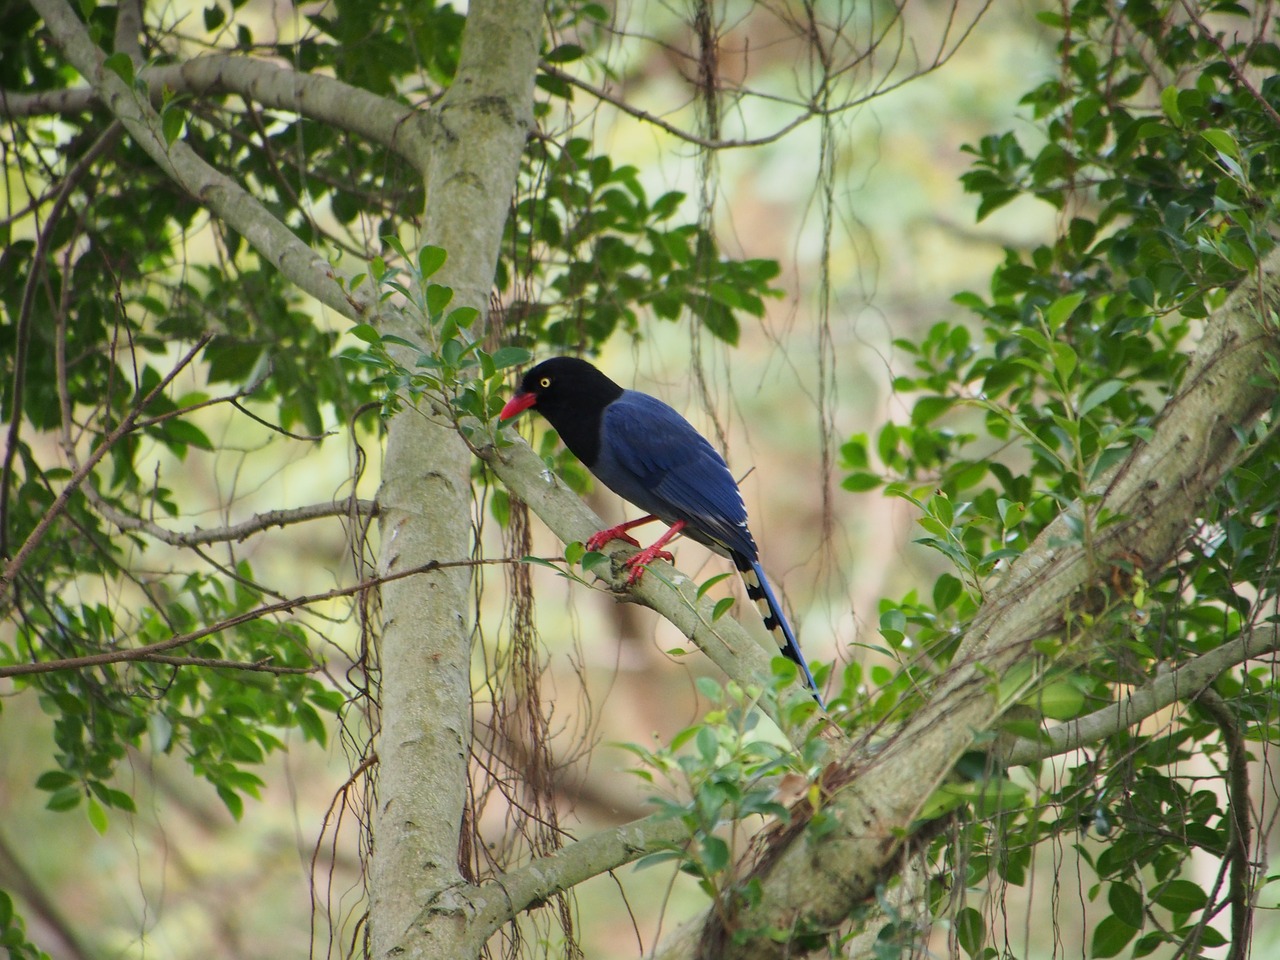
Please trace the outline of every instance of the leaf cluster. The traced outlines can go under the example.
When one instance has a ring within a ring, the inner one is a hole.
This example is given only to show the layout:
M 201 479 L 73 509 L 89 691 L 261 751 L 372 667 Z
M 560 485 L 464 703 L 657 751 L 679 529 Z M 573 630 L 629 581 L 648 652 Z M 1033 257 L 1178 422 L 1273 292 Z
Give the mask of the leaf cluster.
M 1163 404 L 1178 391 L 1195 331 L 1274 247 L 1280 198 L 1280 87 L 1273 76 L 1280 51 L 1268 35 L 1248 36 L 1248 12 L 1232 4 L 1204 4 L 1189 18 L 1178 4 L 1080 2 L 1040 17 L 1060 38 L 1060 73 L 1022 98 L 1036 131 L 996 133 L 972 145 L 973 166 L 963 179 L 981 219 L 1007 205 L 1043 202 L 1059 211 L 1061 230 L 1053 242 L 1007 251 L 987 290 L 955 297 L 964 312 L 894 344 L 911 369 L 897 371 L 893 388 L 911 400 L 910 418 L 849 439 L 842 448 L 846 490 L 904 497 L 919 510 L 920 543 L 936 553 L 942 566 L 932 589 L 881 602 L 880 630 L 890 665 L 846 668 L 846 695 L 853 723 L 878 722 L 920 701 L 923 682 L 946 667 L 987 586 L 1056 518 L 1065 518 L 1069 539 L 1091 551 L 1098 533 L 1119 519 L 1098 510 L 1096 490 L 1113 466 L 1143 444 Z M 989 787 L 963 805 L 953 784 L 933 799 L 935 809 L 970 811 L 959 854 L 939 842 L 937 853 L 963 857 L 968 887 L 984 888 L 991 878 L 1026 886 L 1036 849 L 1050 837 L 1067 839 L 1098 879 L 1087 891 L 1103 916 L 1093 931 L 1090 956 L 1147 955 L 1163 944 L 1216 945 L 1222 938 L 1201 921 L 1241 895 L 1207 890 L 1183 875 L 1194 852 L 1229 859 L 1233 813 L 1215 792 L 1199 787 L 1178 765 L 1206 760 L 1223 780 L 1238 774 L 1224 745 L 1231 737 L 1270 743 L 1278 736 L 1274 682 L 1255 671 L 1221 676 L 1215 684 L 1239 727 L 1232 731 L 1199 709 L 1183 709 L 1158 732 L 1123 730 L 1054 776 L 1036 764 L 995 809 Z M 1182 664 L 1274 618 L 1277 497 L 1266 479 L 1280 450 L 1266 426 L 1242 438 L 1250 455 L 1231 472 L 1174 566 L 1146 571 L 1141 556 L 1096 556 L 1099 587 L 1091 613 L 1065 622 L 1067 644 L 1075 627 L 1089 627 L 1091 650 L 1065 660 L 1012 714 L 1006 733 L 1036 739 L 1043 724 L 1074 719 L 1099 709 L 1166 666 Z M 951 914 L 964 950 L 973 957 L 1002 956 L 981 922 L 962 910 Z M 954 890 L 938 885 L 934 909 L 956 911 Z M 1198 17 L 1222 16 L 1214 33 Z M 1256 376 L 1274 383 L 1276 370 L 1259 369 Z

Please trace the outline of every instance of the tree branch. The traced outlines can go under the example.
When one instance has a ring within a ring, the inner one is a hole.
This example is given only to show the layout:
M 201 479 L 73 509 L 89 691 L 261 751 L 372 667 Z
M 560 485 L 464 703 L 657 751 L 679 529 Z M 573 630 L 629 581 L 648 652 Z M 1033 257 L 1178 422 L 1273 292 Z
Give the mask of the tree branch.
M 122 530 L 141 532 L 156 540 L 172 546 L 183 547 L 199 546 L 225 542 L 242 542 L 254 535 L 276 527 L 283 527 L 316 519 L 350 516 L 354 513 L 368 517 L 377 516 L 378 506 L 376 501 L 357 499 L 316 503 L 304 506 L 263 512 L 239 523 L 223 527 L 204 529 L 197 527 L 187 532 L 172 531 L 154 522 L 120 510 L 87 487 L 86 492 L 101 515 Z
M 746 689 L 770 687 L 772 654 L 737 622 L 727 617 L 712 620 L 714 602 L 708 597 L 697 598 L 697 583 L 667 564 L 653 564 L 648 575 L 635 585 L 627 588 L 617 565 L 635 550 L 616 541 L 601 550 L 615 560 L 614 577 L 608 584 L 619 600 L 643 604 L 658 613 L 689 637 L 724 673 Z M 532 511 L 565 543 L 582 542 L 605 525 L 583 501 L 557 479 L 523 439 L 518 438 L 510 446 L 481 448 L 477 453 L 512 492 L 526 502 Z M 812 715 L 810 721 L 798 728 L 782 720 L 776 703 L 766 699 L 760 705 L 797 747 L 805 742 L 811 725 L 825 722 L 819 714 Z M 839 736 L 832 726 L 827 732 L 833 737 Z M 797 684 L 796 693 L 809 697 Z
M 472 916 L 469 933 L 472 949 L 466 956 L 478 955 L 481 948 L 502 925 L 525 910 L 538 905 L 558 893 L 652 853 L 673 848 L 688 838 L 688 828 L 676 817 L 652 815 L 587 836 L 486 884 L 441 892 L 441 896 L 464 902 Z M 417 927 L 427 923 L 437 905 L 429 902 L 413 925 Z
M 1045 529 L 989 595 L 968 628 L 958 656 L 930 700 L 873 754 L 861 751 L 826 773 L 822 806 L 827 822 L 837 825 L 818 844 L 807 842 L 802 815 L 778 832 L 742 881 L 758 882 L 760 896 L 750 905 L 720 903 L 707 915 L 698 952 L 727 958 L 795 955 L 796 944 L 752 939 L 749 946 L 731 934 L 736 930 L 836 929 L 856 905 L 870 896 L 907 836 L 922 804 L 963 753 L 1019 698 L 999 690 L 997 681 L 1015 667 L 1030 666 L 1033 678 L 1045 664 L 1033 641 L 1062 633 L 1068 613 L 1079 606 L 1092 584 L 1106 577 L 1113 558 L 1140 556 L 1149 577 L 1172 557 L 1220 480 L 1242 455 L 1253 425 L 1275 402 L 1278 386 L 1267 372 L 1278 353 L 1273 321 L 1280 312 L 1280 248 L 1268 255 L 1256 276 L 1241 284 L 1209 321 L 1180 392 L 1165 407 L 1149 439 L 1090 492 L 1091 508 L 1076 513 L 1089 519 L 1103 513 L 1125 519 L 1096 532 L 1090 551 L 1071 529 L 1067 511 Z
M 302 73 L 268 60 L 241 55 L 213 54 L 174 64 L 147 67 L 138 72 L 153 104 L 159 104 L 165 90 L 193 96 L 235 94 L 268 108 L 287 111 L 328 124 L 383 146 L 407 160 L 421 175 L 428 151 L 426 145 L 427 116 L 413 108 L 327 76 Z M 22 94 L 0 90 L 0 114 L 16 117 L 83 113 L 102 99 L 102 91 L 95 86 Z
M 1001 759 L 1009 765 L 1022 765 L 1069 752 L 1099 741 L 1131 727 L 1177 702 L 1193 700 L 1229 668 L 1280 649 L 1280 629 L 1269 627 L 1243 635 L 1176 668 L 1161 673 L 1123 698 L 1085 716 L 1056 725 L 1045 732 L 1043 739 L 1033 741 L 1025 739 L 1016 740 Z
M 474 566 L 484 563 L 501 563 L 506 561 L 469 560 L 434 561 L 394 573 L 363 580 L 353 585 L 315 594 L 293 597 L 274 603 L 261 606 L 189 633 L 175 635 L 165 640 L 142 646 L 105 651 L 101 653 L 50 661 L 36 661 L 0 666 L 0 678 L 32 675 L 67 670 L 75 670 L 115 663 L 157 659 L 157 655 L 251 621 L 279 613 L 286 613 L 309 605 L 352 595 L 409 577 L 445 569 Z
M 331 266 L 297 237 L 234 180 L 206 163 L 182 139 L 167 143 L 160 119 L 147 98 L 103 64 L 105 59 L 66 0 L 30 0 L 69 62 L 87 79 L 107 108 L 118 118 L 141 148 L 183 189 L 246 239 L 264 259 L 272 264 L 301 289 L 330 308 L 354 321 L 365 321 L 380 310 L 376 292 L 369 284 L 355 290 L 338 280 Z

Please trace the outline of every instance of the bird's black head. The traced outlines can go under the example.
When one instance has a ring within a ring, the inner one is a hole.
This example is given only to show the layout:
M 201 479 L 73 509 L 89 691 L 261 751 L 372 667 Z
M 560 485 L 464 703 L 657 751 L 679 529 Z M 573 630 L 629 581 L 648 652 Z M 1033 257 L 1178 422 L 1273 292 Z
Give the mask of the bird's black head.
M 519 388 L 499 413 L 499 421 L 510 420 L 527 409 L 534 408 L 546 418 L 572 452 L 589 467 L 593 465 L 599 452 L 599 431 L 604 408 L 623 394 L 623 389 L 587 361 L 566 355 L 547 360 L 535 366 L 524 375 Z

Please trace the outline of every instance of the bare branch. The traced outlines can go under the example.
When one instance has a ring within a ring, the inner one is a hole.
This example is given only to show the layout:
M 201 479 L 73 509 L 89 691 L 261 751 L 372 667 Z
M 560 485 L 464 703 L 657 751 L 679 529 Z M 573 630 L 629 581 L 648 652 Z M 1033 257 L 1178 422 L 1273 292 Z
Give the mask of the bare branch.
M 378 506 L 376 501 L 358 499 L 324 502 L 298 507 L 266 511 L 239 523 L 224 527 L 203 529 L 198 526 L 187 532 L 172 531 L 154 522 L 118 509 L 89 488 L 85 488 L 86 494 L 103 516 L 122 530 L 141 532 L 156 540 L 172 546 L 183 547 L 200 546 L 224 542 L 242 542 L 254 535 L 276 527 L 283 527 L 316 519 L 350 516 L 354 513 L 368 517 L 377 516 Z
M 269 109 L 285 110 L 332 125 L 392 150 L 421 171 L 426 152 L 424 115 L 413 108 L 324 75 L 302 73 L 265 59 L 240 55 L 214 54 L 179 63 L 143 68 L 138 73 L 154 104 L 159 104 L 165 90 L 193 96 L 235 94 Z M 16 117 L 83 113 L 102 98 L 102 89 L 95 86 L 33 93 L 20 93 L 0 90 L 0 114 Z
M 315 673 L 323 668 L 319 665 L 300 667 L 290 667 L 274 665 L 267 661 L 246 662 L 212 658 L 151 655 L 140 659 L 146 662 L 166 664 L 176 666 L 196 666 L 217 669 L 230 669 L 254 672 L 263 672 L 278 675 L 294 675 Z
M 491 882 L 458 890 L 444 890 L 424 907 L 413 927 L 425 930 L 439 905 L 436 901 L 447 899 L 465 903 L 473 918 L 468 934 L 475 946 L 474 955 L 502 925 L 523 911 L 586 880 L 632 862 L 651 853 L 672 848 L 688 838 L 688 828 L 676 817 L 652 815 L 623 825 L 600 831 L 563 847 Z

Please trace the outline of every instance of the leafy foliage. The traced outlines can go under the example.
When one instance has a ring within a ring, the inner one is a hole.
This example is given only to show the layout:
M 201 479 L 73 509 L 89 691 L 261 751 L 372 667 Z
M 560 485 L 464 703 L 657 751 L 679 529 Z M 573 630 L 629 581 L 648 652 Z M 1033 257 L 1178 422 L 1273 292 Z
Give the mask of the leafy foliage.
M 6 124 L 3 150 L 10 189 L 0 229 L 0 415 L 9 433 L 0 478 L 0 554 L 8 565 L 0 671 L 49 716 L 48 761 L 33 779 L 51 811 L 81 811 L 99 833 L 138 807 L 120 770 L 134 749 L 179 755 L 237 819 L 263 790 L 262 763 L 293 736 L 325 746 L 355 690 L 327 665 L 359 656 L 327 632 L 352 611 L 300 613 L 357 593 L 354 588 L 284 599 L 230 522 L 257 454 L 304 458 L 337 432 L 358 449 L 374 418 L 408 404 L 443 413 L 473 444 L 492 442 L 504 373 L 542 349 L 597 351 L 611 336 L 641 336 L 652 322 L 692 319 L 729 346 L 779 292 L 777 263 L 730 257 L 679 191 L 650 196 L 637 169 L 581 136 L 550 134 L 577 95 L 561 68 L 601 66 L 618 32 L 600 3 L 551 3 L 534 115 L 546 124 L 526 149 L 495 279 L 502 306 L 491 335 L 436 277 L 447 253 L 416 238 L 426 198 L 419 171 L 391 146 L 215 86 L 198 94 L 153 89 L 164 137 L 234 178 L 322 259 L 369 265 L 365 284 L 406 316 L 412 336 L 366 323 L 335 329 L 257 249 L 186 193 L 91 99 Z M 1059 74 L 1023 98 L 1034 134 L 1002 132 L 978 140 L 965 181 L 982 219 L 1011 204 L 1048 203 L 1060 216 L 1059 236 L 1030 250 L 1009 249 L 988 290 L 957 295 L 957 314 L 894 346 L 908 362 L 892 386 L 913 402 L 910 417 L 844 443 L 845 488 L 860 493 L 884 487 L 919 511 L 920 540 L 943 564 L 931 587 L 880 602 L 878 660 L 843 665 L 839 721 L 856 734 L 894 724 L 920 706 L 948 666 L 990 583 L 1064 512 L 1074 541 L 1086 544 L 1117 519 L 1097 509 L 1096 484 L 1146 439 L 1165 400 L 1179 389 L 1193 334 L 1274 247 L 1280 196 L 1280 49 L 1238 4 L 1079 3 L 1040 14 L 1062 43 Z M 1088 943 L 1092 957 L 1145 956 L 1167 945 L 1208 950 L 1223 939 L 1207 920 L 1244 896 L 1238 881 L 1208 889 L 1186 870 L 1196 852 L 1241 865 L 1240 801 L 1185 774 L 1193 761 L 1230 784 L 1247 754 L 1277 739 L 1275 678 L 1258 669 L 1228 673 L 1160 729 L 1124 729 L 1055 772 L 1046 764 L 1008 771 L 971 756 L 919 813 L 920 824 L 953 824 L 933 842 L 929 906 L 968 957 L 1001 956 L 1000 933 L 965 897 L 972 891 L 1029 884 L 1037 850 L 1068 845 L 1093 874 L 1084 896 L 1101 914 Z M 1002 734 L 1034 739 L 1047 723 L 1077 720 L 1148 680 L 1275 620 L 1277 437 L 1261 428 L 1174 566 L 1147 572 L 1140 557 L 1098 559 L 1100 602 L 1080 615 L 1102 646 L 1060 664 L 1038 688 L 996 677 L 1019 701 Z M 127 50 L 118 5 L 79 3 L 87 33 L 126 83 L 210 50 L 279 63 L 422 109 L 453 83 L 466 16 L 449 3 L 342 0 L 303 10 L 300 36 L 267 36 L 236 0 Z M 816 783 L 829 756 L 820 738 L 793 753 L 759 729 L 758 697 L 774 706 L 795 672 L 782 663 L 773 690 L 749 691 L 698 681 L 712 712 L 663 746 L 630 749 L 688 842 L 649 858 L 673 861 L 719 902 L 753 903 L 761 888 L 735 870 L 744 828 L 770 816 L 791 824 L 776 787 L 786 776 Z M 26 3 L 0 9 L 0 89 L 38 98 L 82 90 L 45 26 Z M 877 956 L 907 953 L 919 928 L 884 891 Z M 0 940 L 15 956 L 40 957 L 7 895 L 0 893 Z M 833 825 L 813 786 L 804 842 L 819 844 Z M 734 930 L 817 949 L 827 930 Z M 589 481 L 545 436 L 540 454 L 580 490 Z M 562 572 L 575 578 L 605 558 L 570 544 Z M 198 494 L 219 484 L 229 458 L 238 480 L 208 508 Z M 777 709 L 799 725 L 814 711 L 806 699 Z M 492 514 L 508 520 L 511 502 L 495 491 Z M 221 539 L 191 524 L 216 513 Z M 358 467 L 329 486 L 355 491 Z
M 534 284 L 536 295 L 516 305 L 522 343 L 594 349 L 617 331 L 637 335 L 642 310 L 661 320 L 676 321 L 690 309 L 712 335 L 730 344 L 738 343 L 741 316 L 764 317 L 764 298 L 782 295 L 770 285 L 780 272 L 776 261 L 723 258 L 712 233 L 703 226 L 676 221 L 686 197 L 671 191 L 650 202 L 633 166 L 615 164 L 608 156 L 592 155 L 590 142 L 576 137 L 559 146 L 536 141 L 525 154 L 521 188 L 530 194 L 518 200 L 503 249 L 510 254 L 500 267 L 497 284 L 504 291 Z
M 986 294 L 962 293 L 954 301 L 976 319 L 939 320 L 922 339 L 894 343 L 915 368 L 895 378 L 894 389 L 914 397 L 910 419 L 849 439 L 842 451 L 849 491 L 880 487 L 920 508 L 921 543 L 939 553 L 947 566 L 927 599 L 915 593 L 881 605 L 881 635 L 901 670 L 846 671 L 856 725 L 909 709 L 923 674 L 944 670 L 987 584 L 1064 510 L 1074 539 L 1086 545 L 1114 519 L 1096 509 L 1098 484 L 1116 463 L 1145 440 L 1163 402 L 1178 390 L 1195 325 L 1251 274 L 1274 245 L 1280 185 L 1279 87 L 1270 76 L 1254 90 L 1239 78 L 1271 73 L 1280 51 L 1267 36 L 1243 37 L 1249 15 L 1240 7 L 1220 5 L 1230 28 L 1215 34 L 1165 4 L 1137 3 L 1118 8 L 1082 2 L 1041 17 L 1064 34 L 1061 73 L 1022 98 L 1045 142 L 1032 148 L 1015 132 L 988 135 L 972 148 L 973 168 L 963 178 L 983 217 L 1012 202 L 1043 201 L 1061 212 L 1059 237 L 1028 251 L 1009 249 Z M 1031 859 L 1049 837 L 1067 839 L 1097 878 L 1086 897 L 1108 908 L 1093 931 L 1089 956 L 1148 955 L 1162 944 L 1221 945 L 1222 935 L 1204 922 L 1229 902 L 1241 910 L 1241 889 L 1207 891 L 1184 874 L 1197 851 L 1228 861 L 1246 856 L 1235 844 L 1233 809 L 1183 770 L 1193 761 L 1209 765 L 1226 781 L 1240 774 L 1231 741 L 1272 742 L 1278 735 L 1274 679 L 1254 671 L 1220 677 L 1210 695 L 1228 703 L 1224 713 L 1190 707 L 1156 731 L 1123 730 L 1054 776 L 1037 764 L 1029 772 L 1036 791 L 996 816 L 974 804 L 962 843 L 967 886 L 984 889 L 993 875 L 1015 887 L 1029 883 Z M 1183 664 L 1273 620 L 1277 498 L 1264 480 L 1280 451 L 1274 434 L 1264 431 L 1249 440 L 1250 456 L 1234 470 L 1178 562 L 1147 583 L 1137 556 L 1110 571 L 1096 558 L 1105 592 L 1095 625 L 1107 624 L 1105 647 L 1070 661 L 1025 703 L 1043 721 L 1067 721 L 1096 710 L 1166 666 Z M 997 956 L 999 949 L 961 934 L 969 956 Z M 934 799 L 939 809 L 955 809 L 953 787 Z M 1009 731 L 1035 737 L 1039 725 L 1013 722 Z M 954 902 L 953 892 L 939 885 L 935 910 Z M 973 921 L 962 909 L 953 919 L 962 931 Z

